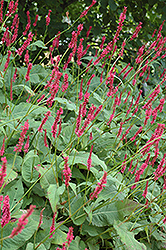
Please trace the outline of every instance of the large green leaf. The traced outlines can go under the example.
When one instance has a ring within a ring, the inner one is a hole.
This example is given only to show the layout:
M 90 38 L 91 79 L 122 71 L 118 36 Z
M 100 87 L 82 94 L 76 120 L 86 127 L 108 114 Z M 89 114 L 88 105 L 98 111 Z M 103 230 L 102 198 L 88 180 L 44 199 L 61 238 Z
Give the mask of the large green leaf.
M 120 218 L 115 202 L 110 203 L 110 204 L 95 210 L 94 212 L 93 210 L 92 224 L 98 227 L 102 227 L 106 226 L 113 225 L 115 219 L 116 220 L 123 219 L 123 217 Z M 87 218 L 88 220 L 89 222 L 89 218 Z
M 58 188 L 56 184 L 51 184 L 48 188 L 47 192 L 49 201 L 50 201 L 51 207 L 54 214 L 57 210 L 57 205 L 59 201 L 60 197 L 60 195 L 62 195 L 65 189 L 65 185 L 63 185 L 59 187 Z
M 71 205 L 71 214 L 74 214 L 71 218 L 74 224 L 76 225 L 80 225 L 85 221 L 86 217 L 86 215 L 82 207 L 80 210 L 80 208 L 84 203 L 84 198 L 82 197 L 76 197 L 72 200 Z
M 26 155 L 24 159 L 24 162 L 22 168 L 22 175 L 25 181 L 30 182 L 28 183 L 32 183 L 36 181 L 39 175 L 39 174 L 34 167 L 38 165 L 40 162 L 38 155 L 35 154 L 34 150 L 30 150 L 32 151 L 29 151 Z
M 81 239 L 79 236 L 75 236 L 77 237 L 72 241 L 70 245 L 69 250 L 85 250 L 86 245 L 85 244 Z
M 134 237 L 134 233 L 129 231 L 128 230 L 124 223 L 120 222 L 119 222 L 115 220 L 113 225 L 115 229 L 117 232 L 117 233 L 121 240 L 125 245 L 125 248 L 128 250 L 132 250 L 130 249 L 137 250 L 145 250 L 147 249 L 145 245 L 144 244 L 137 241 Z
M 68 161 L 69 165 L 75 164 L 79 164 L 79 163 L 85 166 L 87 166 L 87 161 L 89 156 L 89 152 L 81 151 L 80 152 L 76 152 L 76 154 L 72 155 L 73 154 L 69 155 L 69 159 Z M 107 171 L 107 167 L 104 161 L 100 160 L 96 154 L 92 153 L 92 158 L 91 156 L 92 162 L 92 166 L 101 166 L 103 170 Z
M 14 180 L 7 185 L 3 188 L 2 193 L 4 196 L 8 194 L 10 199 L 10 210 L 14 208 L 13 207 L 17 204 L 16 209 L 15 207 L 14 211 L 20 208 L 23 201 L 23 200 L 19 202 L 19 201 L 22 197 L 24 193 L 23 184 L 22 185 L 22 180 L 21 178 L 18 180 Z M 13 214 L 13 211 L 12 212 Z

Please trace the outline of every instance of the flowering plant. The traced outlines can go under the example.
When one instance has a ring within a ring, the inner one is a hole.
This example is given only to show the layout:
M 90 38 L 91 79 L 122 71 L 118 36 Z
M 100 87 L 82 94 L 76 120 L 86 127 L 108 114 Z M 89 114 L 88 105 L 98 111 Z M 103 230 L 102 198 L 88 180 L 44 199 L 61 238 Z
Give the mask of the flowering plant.
M 96 51 L 94 56 L 91 51 L 92 44 L 87 44 L 91 26 L 85 38 L 80 38 L 83 24 L 76 25 L 77 19 L 68 29 L 73 29 L 72 36 L 67 49 L 63 55 L 57 55 L 62 31 L 58 32 L 53 39 L 46 44 L 41 40 L 36 41 L 31 24 L 31 13 L 27 12 L 28 21 L 22 37 L 18 38 L 19 18 L 17 13 L 18 1 L 10 1 L 5 16 L 3 9 L 3 0 L 1 0 L 0 16 L 1 28 L 1 46 L 3 50 L 0 67 L 0 101 L 2 106 L 1 111 L 0 136 L 1 146 L 0 153 L 2 162 L 0 171 L 1 189 L 0 201 L 3 205 L 1 212 L 1 249 L 29 249 L 114 249 L 147 249 L 158 241 L 155 249 L 161 249 L 164 245 L 166 214 L 164 197 L 166 186 L 165 172 L 166 168 L 165 139 L 166 130 L 165 121 L 165 88 L 166 76 L 165 69 L 159 74 L 157 85 L 149 84 L 145 93 L 141 84 L 152 80 L 153 66 L 157 60 L 163 60 L 165 56 L 165 44 L 166 40 L 162 35 L 163 21 L 157 33 L 153 35 L 148 43 L 140 47 L 133 62 L 127 63 L 123 60 L 126 47 L 139 35 L 142 23 L 138 24 L 133 34 L 120 45 L 119 35 L 124 25 L 127 13 L 127 7 L 125 7 L 119 18 L 117 29 L 112 41 L 106 42 L 106 36 L 102 36 L 100 47 L 95 47 Z M 51 62 L 47 65 L 42 64 L 45 58 L 41 58 L 41 64 L 35 64 L 35 60 L 31 60 L 32 52 L 39 49 L 37 59 L 43 49 Z M 97 1 L 93 0 L 90 6 L 84 10 L 78 19 L 84 17 Z M 49 10 L 46 20 L 46 28 L 45 36 L 51 20 L 51 10 Z M 38 15 L 32 24 L 36 28 L 38 24 Z

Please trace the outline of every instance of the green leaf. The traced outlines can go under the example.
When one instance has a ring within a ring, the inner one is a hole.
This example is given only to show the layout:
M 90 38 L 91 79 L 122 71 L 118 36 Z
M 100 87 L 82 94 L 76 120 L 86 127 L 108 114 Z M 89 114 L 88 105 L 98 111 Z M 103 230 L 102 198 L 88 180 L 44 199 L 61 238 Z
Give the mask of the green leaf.
M 71 205 L 71 214 L 75 214 L 71 217 L 72 220 L 75 225 L 80 225 L 85 221 L 86 217 L 86 215 L 83 209 L 83 206 L 80 210 L 80 208 L 84 203 L 84 199 L 83 197 L 77 198 L 79 197 L 76 197 L 72 200 Z M 78 211 L 78 212 L 75 211 L 79 210 Z
M 144 244 L 137 241 L 134 237 L 134 233 L 129 231 L 128 230 L 124 223 L 116 221 L 114 221 L 114 225 L 113 226 L 117 232 L 121 240 L 125 245 L 125 248 L 128 250 L 132 249 L 137 250 L 145 250 L 147 249 L 145 245 Z
M 43 48 L 43 49 L 47 49 L 47 48 L 43 42 L 39 40 L 31 44 L 27 47 L 29 50 L 34 51 L 36 50 L 36 47 Z
M 55 244 L 62 245 L 66 240 L 67 234 L 61 230 L 59 229 L 57 229 L 55 234 L 53 235 L 54 239 L 50 242 L 53 244 Z
M 22 204 L 23 200 L 22 199 L 19 203 L 19 201 L 22 197 L 24 193 L 23 185 L 22 183 L 22 179 L 20 178 L 19 180 L 15 180 L 11 182 L 3 188 L 2 194 L 4 195 L 4 196 L 8 194 L 10 199 L 10 210 L 14 208 L 13 207 L 17 204 L 16 209 L 15 207 L 14 211 L 20 208 Z M 13 211 L 12 212 L 13 214 Z
M 39 175 L 39 174 L 34 167 L 38 165 L 40 162 L 38 155 L 35 154 L 34 150 L 30 150 L 32 151 L 29 151 L 26 155 L 24 159 L 24 162 L 22 168 L 22 175 L 25 181 L 30 182 L 28 183 L 32 183 L 36 181 Z
M 71 153 L 71 155 L 69 155 L 69 159 L 68 161 L 69 165 L 76 164 L 80 163 L 81 164 L 85 166 L 87 166 L 87 161 L 89 156 L 89 152 L 81 151 L 80 152 L 76 152 L 76 154 L 74 153 L 73 157 Z M 92 158 L 91 156 L 92 162 L 92 166 L 101 166 L 103 170 L 107 171 L 107 167 L 104 161 L 100 160 L 96 154 L 92 153 Z
M 48 193 L 48 198 L 50 202 L 53 213 L 55 213 L 57 210 L 57 205 L 59 201 L 60 197 L 60 195 L 62 195 L 65 189 L 65 185 L 61 185 L 63 186 L 57 188 L 57 185 L 53 184 L 51 184 L 48 189 L 47 195 Z
M 75 236 L 77 237 L 72 241 L 70 245 L 69 250 L 85 250 L 86 246 L 84 242 L 83 242 L 79 236 Z
M 119 220 L 120 218 L 115 202 L 113 202 L 108 205 L 95 210 L 96 211 L 93 211 L 92 225 L 94 225 L 98 227 L 102 227 L 106 226 L 113 225 L 114 221 L 115 220 Z M 86 219 L 89 221 L 89 218 Z
M 112 11 L 116 11 L 117 7 L 117 6 L 114 0 L 108 0 L 108 2 L 109 6 Z
M 30 242 L 29 242 L 26 247 L 26 250 L 34 250 L 34 245 L 34 244 Z M 45 246 L 42 244 L 38 247 L 38 250 L 47 250 Z M 35 245 L 36 247 L 38 244 Z

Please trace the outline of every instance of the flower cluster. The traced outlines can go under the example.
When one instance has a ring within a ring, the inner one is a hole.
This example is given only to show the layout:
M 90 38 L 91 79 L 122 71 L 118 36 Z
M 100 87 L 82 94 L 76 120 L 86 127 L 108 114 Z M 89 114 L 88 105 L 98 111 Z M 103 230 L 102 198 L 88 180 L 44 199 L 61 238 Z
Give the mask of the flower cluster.
M 21 233 L 21 232 L 24 228 L 24 227 L 28 222 L 28 218 L 33 212 L 36 207 L 35 205 L 30 205 L 30 207 L 27 211 L 27 213 L 22 215 L 20 219 L 19 217 L 19 222 L 17 223 L 17 227 L 13 229 L 11 234 L 10 237 L 11 238 L 12 238 L 20 233 Z
M 104 174 L 100 182 L 97 183 L 97 187 L 95 188 L 94 193 L 93 191 L 90 195 L 90 200 L 94 200 L 93 199 L 98 197 L 98 194 L 102 191 L 103 187 L 105 187 L 106 182 L 107 184 L 107 172 L 104 171 Z
M 69 182 L 71 178 L 70 178 L 72 174 L 71 173 L 71 169 L 69 167 L 68 161 L 69 157 L 67 156 L 65 157 L 64 158 L 64 168 L 63 172 L 65 177 L 65 184 L 67 188 L 69 186 Z
M 25 136 L 29 128 L 29 126 L 28 119 L 24 124 L 24 126 L 21 126 L 21 129 L 22 131 L 20 135 L 19 142 L 14 149 L 15 152 L 21 152 Z
M 56 115 L 57 113 L 57 115 L 53 124 L 51 128 L 53 130 L 51 131 L 52 133 L 53 138 L 56 138 L 57 129 L 57 125 L 60 119 L 60 117 L 63 113 L 63 109 L 61 108 L 57 111 Z

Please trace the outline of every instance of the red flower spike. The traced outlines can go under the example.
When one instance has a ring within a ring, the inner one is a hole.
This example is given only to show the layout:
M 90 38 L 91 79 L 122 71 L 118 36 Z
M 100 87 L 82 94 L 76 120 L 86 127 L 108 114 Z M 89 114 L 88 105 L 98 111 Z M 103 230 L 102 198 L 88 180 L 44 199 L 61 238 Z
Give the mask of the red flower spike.
M 69 178 L 73 175 L 71 173 L 71 169 L 69 167 L 68 161 L 69 157 L 67 156 L 68 157 L 64 157 L 64 162 L 65 160 L 64 166 L 64 170 L 63 171 L 65 179 L 65 184 L 67 188 L 69 186 L 69 182 L 71 178 Z
M 27 211 L 27 213 L 22 215 L 20 219 L 19 217 L 19 222 L 17 223 L 17 227 L 13 229 L 13 230 L 10 236 L 8 237 L 12 238 L 16 235 L 18 235 L 24 228 L 24 227 L 28 222 L 28 218 L 33 212 L 36 207 L 35 205 L 30 205 L 30 207 Z
M 50 233 L 52 233 L 52 234 L 49 236 L 49 238 L 52 238 L 52 237 L 55 234 L 55 232 L 53 232 L 55 230 L 55 218 L 57 214 L 57 212 L 56 212 L 53 214 L 53 218 L 52 218 L 52 224 L 50 228 Z M 53 232 L 53 233 L 52 232 Z
M 47 17 L 46 18 L 46 26 L 48 26 L 50 22 L 50 15 L 52 11 L 53 10 L 49 10 L 48 13 Z
M 94 193 L 93 191 L 90 195 L 90 200 L 94 200 L 93 199 L 98 197 L 98 194 L 102 191 L 103 187 L 105 187 L 106 182 L 107 184 L 107 172 L 104 171 L 104 174 L 100 182 L 97 183 L 97 187 L 95 188 Z
M 10 213 L 10 206 L 9 202 L 10 200 L 8 195 L 7 194 L 4 198 L 2 210 L 2 216 L 1 223 L 1 227 L 3 227 L 7 224 L 8 224 L 11 218 Z

